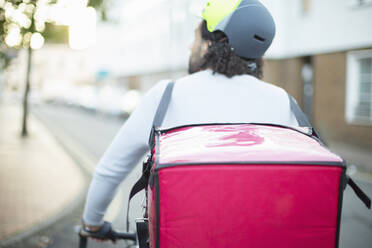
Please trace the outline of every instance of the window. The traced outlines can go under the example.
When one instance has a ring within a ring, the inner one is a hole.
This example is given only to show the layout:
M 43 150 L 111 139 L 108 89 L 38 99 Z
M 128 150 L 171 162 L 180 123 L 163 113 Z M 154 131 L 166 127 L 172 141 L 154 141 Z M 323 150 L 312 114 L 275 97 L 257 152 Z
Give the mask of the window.
M 366 50 L 364 51 L 352 52 L 348 54 L 347 64 L 347 72 L 348 76 L 347 76 L 346 109 L 346 120 L 350 123 L 359 124 L 363 124 L 372 125 L 372 50 Z

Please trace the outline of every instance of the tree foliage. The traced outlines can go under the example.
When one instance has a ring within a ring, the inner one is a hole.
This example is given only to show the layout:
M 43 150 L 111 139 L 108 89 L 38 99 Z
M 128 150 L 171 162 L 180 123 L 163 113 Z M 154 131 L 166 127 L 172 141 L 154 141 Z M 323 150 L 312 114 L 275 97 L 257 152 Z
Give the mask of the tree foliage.
M 100 0 L 89 0 L 88 2 L 88 6 L 97 9 L 100 13 L 101 18 L 103 21 L 107 21 L 108 17 L 107 18 L 107 13 L 108 1 Z
M 0 69 L 4 69 L 8 65 L 11 58 L 8 49 L 29 48 L 32 35 L 38 33 L 42 35 L 46 42 L 59 43 L 65 43 L 68 39 L 68 31 L 67 26 L 54 25 L 54 20 L 49 17 L 45 17 L 45 10 L 57 6 L 61 0 L 0 0 Z M 89 0 L 87 5 L 95 8 L 100 11 L 102 19 L 106 19 L 106 4 L 104 0 Z M 79 2 L 83 0 L 75 0 Z
M 88 6 L 90 6 L 94 8 L 99 9 L 103 4 L 104 0 L 89 0 L 88 2 Z
M 0 69 L 6 68 L 10 61 L 14 56 L 14 52 L 10 52 L 10 51 L 21 47 L 28 42 L 29 44 L 29 33 L 34 31 L 34 27 L 33 23 L 34 15 L 38 0 L 0 0 Z M 14 44 L 9 45 L 8 35 L 13 35 L 15 42 L 18 38 L 18 44 Z

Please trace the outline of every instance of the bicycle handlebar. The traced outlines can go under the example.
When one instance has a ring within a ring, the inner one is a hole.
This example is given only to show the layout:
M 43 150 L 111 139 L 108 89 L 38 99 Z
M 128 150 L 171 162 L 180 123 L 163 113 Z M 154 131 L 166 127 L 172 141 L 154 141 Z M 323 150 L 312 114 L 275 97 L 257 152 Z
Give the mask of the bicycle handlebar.
M 129 240 L 136 241 L 137 235 L 134 233 L 119 232 L 115 232 L 115 235 L 117 239 L 122 240 Z

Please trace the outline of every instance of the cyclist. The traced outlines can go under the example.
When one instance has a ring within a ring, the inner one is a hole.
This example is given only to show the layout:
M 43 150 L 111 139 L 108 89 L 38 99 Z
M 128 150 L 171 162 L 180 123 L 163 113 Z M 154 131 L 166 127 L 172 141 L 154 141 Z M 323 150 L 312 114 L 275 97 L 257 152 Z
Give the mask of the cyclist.
M 205 8 L 202 15 L 203 19 L 195 31 L 195 39 L 191 49 L 191 53 L 189 61 L 189 75 L 176 80 L 170 105 L 163 123 L 166 127 L 200 123 L 272 123 L 293 126 L 299 125 L 290 109 L 290 102 L 287 94 L 283 89 L 262 81 L 262 57 L 271 44 L 275 34 L 275 25 L 272 17 L 265 7 L 257 0 L 211 0 Z M 149 137 L 155 112 L 168 81 L 160 81 L 145 96 L 142 102 L 122 127 L 108 148 L 95 169 L 95 173 L 90 186 L 83 216 L 85 230 L 92 235 L 110 230 L 110 224 L 103 221 L 104 214 L 115 193 L 118 186 L 149 149 L 148 144 Z

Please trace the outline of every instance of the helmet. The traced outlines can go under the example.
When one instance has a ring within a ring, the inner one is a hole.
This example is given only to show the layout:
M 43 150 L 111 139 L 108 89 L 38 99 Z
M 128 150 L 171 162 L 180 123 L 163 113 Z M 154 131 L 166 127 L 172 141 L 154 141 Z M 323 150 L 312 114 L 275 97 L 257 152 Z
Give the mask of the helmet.
M 237 55 L 244 58 L 254 59 L 262 57 L 270 46 L 275 35 L 275 23 L 269 11 L 257 0 L 210 0 L 203 11 L 202 16 L 207 23 L 207 27 L 210 32 L 221 31 L 225 33 L 229 40 L 229 44 Z

